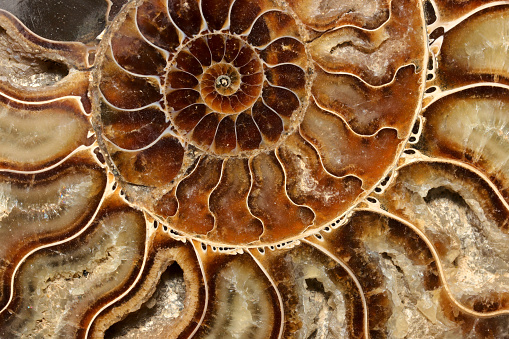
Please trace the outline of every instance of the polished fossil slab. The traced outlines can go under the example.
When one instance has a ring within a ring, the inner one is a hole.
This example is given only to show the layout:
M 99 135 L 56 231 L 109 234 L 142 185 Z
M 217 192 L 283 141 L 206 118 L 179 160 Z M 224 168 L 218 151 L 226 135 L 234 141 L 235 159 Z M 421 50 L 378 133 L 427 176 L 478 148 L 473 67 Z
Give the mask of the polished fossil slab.
M 0 319 L 0 336 L 8 338 L 48 337 L 83 338 L 219 338 L 504 338 L 509 326 L 507 147 L 507 1 L 392 0 L 318 1 L 225 0 L 48 1 L 0 2 L 0 161 Z

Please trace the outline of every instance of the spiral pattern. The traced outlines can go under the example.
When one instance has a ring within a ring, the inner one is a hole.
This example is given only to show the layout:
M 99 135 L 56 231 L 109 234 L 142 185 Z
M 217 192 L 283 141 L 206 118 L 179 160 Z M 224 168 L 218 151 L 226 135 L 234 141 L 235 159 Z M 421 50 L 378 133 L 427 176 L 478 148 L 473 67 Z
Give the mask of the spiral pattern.
M 92 4 L 103 0 L 36 1 L 0 1 L 0 311 L 0 338 L 36 337 L 59 338 L 147 337 L 198 338 L 242 337 L 247 338 L 506 338 L 509 326 L 509 106 L 509 1 L 301 0 L 267 2 L 235 0 L 110 0 L 107 14 Z M 88 36 L 90 43 L 50 41 L 32 32 L 4 8 L 11 5 L 40 32 L 59 31 L 58 36 Z M 62 31 L 62 22 L 48 21 L 61 9 L 71 21 L 92 23 L 101 12 L 108 31 L 98 41 L 92 24 Z M 299 106 L 284 106 L 289 101 L 277 93 L 274 107 L 265 88 L 285 89 L 299 98 Z M 267 119 L 271 111 L 282 123 L 272 142 L 258 115 Z M 270 57 L 276 43 L 286 52 L 295 52 L 291 63 Z M 206 110 L 195 125 L 186 107 L 194 105 Z M 228 143 L 219 131 L 222 121 L 231 120 Z M 221 120 L 217 125 L 198 127 L 210 114 Z M 251 118 L 257 132 L 246 134 L 245 115 Z M 305 84 L 303 91 L 291 86 L 292 79 Z M 176 110 L 172 105 L 182 101 L 186 105 Z M 200 129 L 210 139 L 197 138 Z M 195 90 L 187 97 L 178 90 Z
M 310 22 L 305 8 L 266 0 L 212 0 L 196 1 L 159 0 L 131 3 L 122 10 L 105 35 L 97 57 L 98 63 L 92 84 L 95 126 L 103 153 L 130 201 L 176 231 L 206 242 L 231 246 L 257 245 L 286 241 L 300 237 L 335 220 L 374 188 L 392 166 L 410 133 L 422 93 L 425 40 L 422 33 L 422 9 L 417 2 L 404 8 L 394 5 L 391 21 L 380 28 L 385 34 L 371 33 L 356 27 L 359 23 L 342 21 L 328 23 L 333 29 L 321 33 L 320 25 Z M 361 52 L 382 61 L 367 71 L 362 69 L 366 57 L 358 57 Z M 417 27 L 414 31 L 400 30 L 406 26 Z M 349 52 L 356 58 L 345 57 Z
M 211 33 L 194 37 L 178 51 L 170 62 L 165 84 L 165 107 L 176 130 L 197 148 L 220 155 L 230 155 L 245 154 L 250 151 L 269 148 L 281 138 L 283 130 L 288 130 L 291 125 L 292 115 L 295 120 L 306 99 L 293 91 L 306 87 L 306 77 L 303 68 L 294 65 L 290 68 L 298 74 L 295 84 L 281 83 L 277 87 L 273 84 L 278 82 L 274 77 L 282 77 L 285 70 L 275 67 L 264 69 L 262 61 L 267 56 L 254 48 L 240 37 L 224 33 Z M 289 99 L 283 104 L 278 104 L 276 96 Z M 283 61 L 276 60 L 274 64 L 281 68 Z

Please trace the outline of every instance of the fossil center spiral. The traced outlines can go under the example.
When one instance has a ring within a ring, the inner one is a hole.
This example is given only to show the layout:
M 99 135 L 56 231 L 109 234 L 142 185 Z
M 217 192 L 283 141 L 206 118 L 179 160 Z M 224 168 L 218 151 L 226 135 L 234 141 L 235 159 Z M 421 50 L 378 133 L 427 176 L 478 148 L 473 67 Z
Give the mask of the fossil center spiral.
M 405 13 L 395 12 L 394 25 L 386 28 L 380 21 L 380 31 L 358 32 L 356 21 L 339 21 L 314 29 L 300 8 L 290 1 L 241 0 L 229 1 L 218 7 L 207 1 L 138 0 L 130 2 L 121 10 L 105 33 L 98 49 L 91 85 L 94 126 L 105 162 L 119 183 L 129 203 L 143 210 L 177 234 L 222 246 L 256 246 L 300 239 L 332 222 L 337 223 L 340 217 L 375 188 L 393 166 L 411 132 L 422 95 L 426 53 L 418 1 L 412 7 L 417 16 L 414 20 Z M 359 46 L 378 46 L 380 35 L 394 38 L 372 50 Z M 403 37 L 399 27 L 419 27 L 408 36 Z M 378 61 L 375 68 L 366 67 L 374 58 Z
M 233 36 L 226 36 L 228 44 L 225 48 L 233 49 L 231 51 L 227 50 L 221 61 L 210 60 L 210 66 L 207 59 L 203 65 L 204 70 L 203 74 L 197 78 L 199 80 L 201 97 L 210 109 L 221 113 L 230 114 L 239 113 L 250 108 L 256 99 L 260 94 L 262 86 L 263 76 L 261 76 L 262 68 L 261 63 L 254 50 L 240 39 Z M 213 49 L 221 46 L 213 46 L 214 43 L 221 43 L 225 36 L 219 36 L 214 39 L 205 37 L 198 38 L 201 44 L 207 43 L 203 40 L 207 39 L 209 48 Z M 196 40 L 191 42 L 190 51 L 200 51 L 191 45 L 196 42 Z
M 264 139 L 260 134 L 260 128 L 254 120 L 253 115 L 263 119 L 264 98 L 268 93 L 263 91 L 266 80 L 263 64 L 258 51 L 239 36 L 226 33 L 209 33 L 195 37 L 185 44 L 170 61 L 166 79 L 166 109 L 176 130 L 193 145 L 204 151 L 218 155 L 234 155 L 265 148 L 274 142 Z M 301 106 L 297 104 L 287 108 L 267 108 L 273 113 L 289 116 Z M 193 92 L 181 90 L 186 87 L 192 88 Z
M 221 75 L 218 77 L 217 77 L 215 85 L 217 90 L 224 90 L 222 91 L 226 93 L 225 94 L 229 94 L 231 93 L 227 93 L 229 89 L 231 92 L 231 88 L 230 88 L 232 80 L 232 76 L 229 74 L 227 75 Z

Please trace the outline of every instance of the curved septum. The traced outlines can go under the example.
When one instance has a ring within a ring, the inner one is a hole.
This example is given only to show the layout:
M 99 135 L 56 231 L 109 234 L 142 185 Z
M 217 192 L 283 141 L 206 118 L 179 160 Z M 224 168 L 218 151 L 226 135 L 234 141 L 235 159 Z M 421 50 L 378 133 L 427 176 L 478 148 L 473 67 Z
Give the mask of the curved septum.
M 283 243 L 301 238 L 337 220 L 367 195 L 388 173 L 409 136 L 421 100 L 426 58 L 422 10 L 417 0 L 402 11 L 395 3 L 386 25 L 381 20 L 374 32 L 363 31 L 361 21 L 330 23 L 337 28 L 323 33 L 316 23 L 306 21 L 307 12 L 291 3 L 285 4 L 268 1 L 235 0 L 218 9 L 206 5 L 208 1 L 188 2 L 189 8 L 177 1 L 149 0 L 130 3 L 122 9 L 103 38 L 91 87 L 97 136 L 107 162 L 130 202 L 148 213 L 174 232 L 206 243 L 235 248 Z M 380 61 L 374 69 L 364 67 L 373 57 Z M 359 38 L 363 44 L 380 48 L 358 50 Z M 411 32 L 401 27 L 421 27 Z
M 282 122 L 284 127 L 279 136 L 266 134 L 262 126 L 254 122 L 266 115 L 267 103 L 278 99 L 267 97 L 275 95 L 267 89 L 267 78 L 264 73 L 270 68 L 264 66 L 257 49 L 252 46 L 240 36 L 228 33 L 216 33 L 199 35 L 185 44 L 170 61 L 165 81 L 165 109 L 175 129 L 186 141 L 204 152 L 222 156 L 248 156 L 254 152 L 272 150 L 288 132 L 300 124 L 308 97 L 287 104 L 269 108 Z M 193 90 L 194 97 L 190 92 L 182 94 L 183 90 Z M 282 85 L 282 89 L 293 90 Z

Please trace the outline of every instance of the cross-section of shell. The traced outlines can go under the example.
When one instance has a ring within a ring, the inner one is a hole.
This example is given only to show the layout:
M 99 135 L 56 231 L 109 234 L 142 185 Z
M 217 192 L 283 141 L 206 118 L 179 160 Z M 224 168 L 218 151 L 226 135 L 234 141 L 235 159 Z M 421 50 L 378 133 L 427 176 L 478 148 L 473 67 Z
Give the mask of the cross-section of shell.
M 508 73 L 509 1 L 437 0 L 75 0 L 20 1 L 0 1 L 0 233 L 4 239 L 0 247 L 0 337 L 11 338 L 434 338 L 503 338 L 509 336 L 509 174 L 505 167 L 509 157 L 509 77 Z

